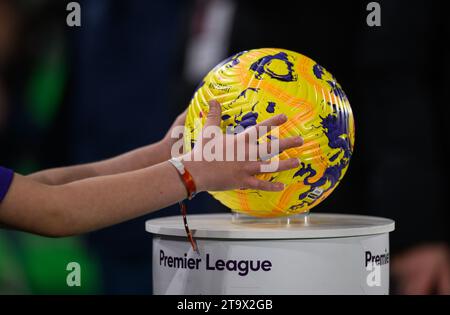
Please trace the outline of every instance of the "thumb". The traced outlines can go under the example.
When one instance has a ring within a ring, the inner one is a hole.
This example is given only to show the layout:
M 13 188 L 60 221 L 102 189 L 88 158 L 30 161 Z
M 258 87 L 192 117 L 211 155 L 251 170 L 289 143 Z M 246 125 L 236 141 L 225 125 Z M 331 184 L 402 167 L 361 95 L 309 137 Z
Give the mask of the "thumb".
M 205 124 L 205 126 L 220 126 L 221 118 L 221 106 L 219 102 L 215 100 L 211 100 L 210 102 L 209 100 L 209 110 Z

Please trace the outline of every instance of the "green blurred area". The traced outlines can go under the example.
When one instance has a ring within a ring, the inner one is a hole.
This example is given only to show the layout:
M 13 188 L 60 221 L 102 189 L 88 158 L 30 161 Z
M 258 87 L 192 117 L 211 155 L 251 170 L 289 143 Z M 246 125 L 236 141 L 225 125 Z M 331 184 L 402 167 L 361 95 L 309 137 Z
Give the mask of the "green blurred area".
M 94 256 L 88 253 L 80 239 L 75 237 L 60 239 L 52 239 L 18 232 L 6 231 L 0 231 L 0 294 L 94 294 L 99 293 L 99 271 Z M 70 262 L 77 262 L 81 268 L 81 287 L 71 287 L 67 285 L 66 279 L 70 272 L 65 269 Z
M 38 128 L 45 129 L 53 120 L 60 106 L 63 95 L 66 82 L 67 71 L 63 47 L 56 45 L 50 49 L 48 53 L 33 69 L 25 92 L 25 103 L 30 114 Z
M 81 239 L 76 237 L 57 239 L 46 238 L 25 233 L 4 230 L 0 229 L 0 294 L 93 294 L 100 293 L 100 283 L 99 268 L 95 256 L 87 250 Z M 58 34 L 50 39 L 31 67 L 23 97 L 26 110 L 33 121 L 34 128 L 41 134 L 45 135 L 64 102 L 63 98 L 67 80 L 67 67 L 64 41 L 62 35 Z M 33 152 L 29 152 L 25 155 L 15 155 L 15 165 L 10 165 L 14 170 L 22 174 L 28 174 L 41 169 L 40 162 Z M 81 287 L 68 287 L 66 280 L 69 273 L 66 268 L 70 262 L 77 262 L 81 268 Z

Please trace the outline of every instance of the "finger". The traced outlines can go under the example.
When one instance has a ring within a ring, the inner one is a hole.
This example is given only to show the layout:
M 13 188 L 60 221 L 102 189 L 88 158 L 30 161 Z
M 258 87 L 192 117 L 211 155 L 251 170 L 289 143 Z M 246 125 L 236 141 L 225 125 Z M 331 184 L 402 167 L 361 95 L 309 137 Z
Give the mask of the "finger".
M 279 140 L 279 152 L 281 152 L 288 149 L 302 146 L 304 142 L 303 138 L 299 136 L 294 136 L 296 137 L 291 137 Z
M 445 265 L 441 267 L 441 271 L 440 271 L 438 276 L 437 293 L 443 295 L 449 295 L 450 293 L 450 269 L 446 262 L 445 261 Z
M 282 183 L 276 182 L 272 182 L 260 180 L 252 176 L 252 177 L 248 179 L 246 187 L 250 189 L 260 190 L 265 191 L 274 191 L 274 192 L 278 191 L 282 191 L 284 188 L 284 184 Z
M 258 162 L 251 163 L 249 170 L 251 175 L 259 174 L 260 173 L 264 173 L 279 172 L 299 167 L 300 163 L 299 159 L 295 158 L 289 158 L 291 159 L 270 161 Z
M 210 126 L 220 126 L 221 118 L 221 105 L 216 100 L 213 100 L 209 101 L 209 110 L 205 124 L 205 127 Z
M 431 294 L 433 289 L 433 285 L 435 280 L 432 271 L 424 270 L 420 272 L 412 275 L 404 280 L 405 280 L 403 288 L 401 293 L 407 295 L 420 295 Z
M 258 138 L 267 133 L 271 130 L 271 127 L 275 127 L 281 125 L 287 121 L 287 116 L 284 114 L 280 114 L 275 116 L 274 116 L 263 121 L 251 127 L 246 130 L 248 132 L 257 132 L 257 138 Z
M 296 137 L 291 137 L 274 141 L 267 142 L 260 144 L 259 151 L 261 160 L 267 160 L 275 156 L 284 150 L 296 147 L 299 147 L 303 145 L 303 138 L 299 136 L 294 136 Z M 264 150 L 268 153 L 262 152 L 261 147 L 262 146 L 264 146 L 262 145 L 266 146 L 266 150 Z
M 186 119 L 187 113 L 187 109 L 177 117 L 176 122 L 176 123 L 180 125 L 184 125 Z

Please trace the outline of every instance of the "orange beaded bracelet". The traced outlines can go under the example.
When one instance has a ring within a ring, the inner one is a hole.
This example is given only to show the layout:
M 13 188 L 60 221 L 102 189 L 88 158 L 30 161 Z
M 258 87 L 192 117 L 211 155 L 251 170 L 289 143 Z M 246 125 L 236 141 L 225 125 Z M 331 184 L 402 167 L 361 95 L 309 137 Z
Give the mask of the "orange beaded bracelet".
M 187 193 L 187 197 L 190 201 L 196 194 L 196 186 L 193 178 L 189 171 L 185 169 L 184 165 L 180 158 L 173 158 L 169 160 L 169 161 L 177 170 L 186 188 Z M 192 246 L 193 250 L 199 254 L 198 246 L 189 228 L 187 220 L 187 207 L 183 200 L 179 202 L 181 213 L 183 218 L 183 222 L 188 239 Z
M 182 179 L 187 191 L 187 199 L 191 199 L 195 196 L 196 192 L 196 186 L 193 178 L 189 171 L 185 169 L 184 165 L 181 160 L 180 158 L 173 158 L 168 161 L 177 169 Z

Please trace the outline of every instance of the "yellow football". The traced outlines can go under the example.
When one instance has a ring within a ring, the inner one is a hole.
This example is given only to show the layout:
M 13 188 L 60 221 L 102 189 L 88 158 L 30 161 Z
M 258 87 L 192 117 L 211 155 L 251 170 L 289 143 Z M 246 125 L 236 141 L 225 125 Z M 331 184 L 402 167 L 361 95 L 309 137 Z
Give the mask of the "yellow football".
M 224 205 L 235 211 L 258 217 L 277 217 L 306 212 L 326 198 L 335 189 L 347 170 L 353 150 L 355 133 L 353 115 L 346 95 L 334 77 L 321 66 L 309 58 L 298 53 L 282 49 L 265 48 L 241 52 L 225 60 L 208 73 L 195 92 L 189 106 L 186 122 L 185 147 L 189 151 L 193 146 L 201 129 L 195 122 L 200 120 L 200 125 L 205 123 L 209 100 L 216 99 L 222 106 L 222 119 L 221 126 L 223 130 L 240 126 L 246 128 L 281 113 L 287 114 L 288 121 L 277 129 L 280 138 L 300 135 L 304 140 L 304 145 L 297 149 L 289 149 L 277 156 L 281 159 L 296 157 L 301 161 L 299 168 L 277 173 L 266 173 L 258 175 L 260 179 L 285 183 L 285 189 L 280 192 L 269 192 L 254 190 L 238 190 L 210 193 Z M 268 133 L 258 141 L 270 141 L 272 137 Z

